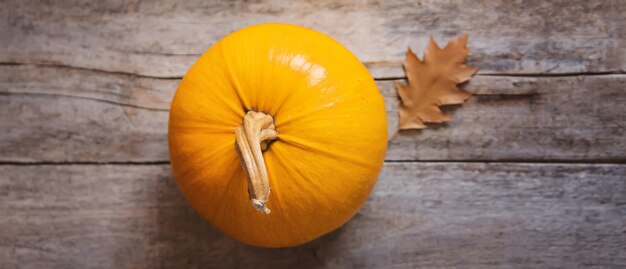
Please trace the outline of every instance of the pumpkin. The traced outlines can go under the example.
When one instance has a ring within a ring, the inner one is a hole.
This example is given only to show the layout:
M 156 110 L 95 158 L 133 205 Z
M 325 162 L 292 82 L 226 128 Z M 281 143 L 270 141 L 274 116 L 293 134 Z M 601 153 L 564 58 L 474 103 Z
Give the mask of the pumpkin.
M 374 185 L 383 163 L 387 141 L 387 125 L 383 100 L 372 78 L 363 64 L 344 47 L 324 34 L 302 27 L 283 24 L 261 24 L 233 32 L 216 43 L 199 58 L 180 82 L 171 105 L 169 124 L 169 146 L 171 163 L 178 186 L 190 204 L 207 220 L 226 234 L 242 242 L 263 247 L 288 247 L 308 242 L 339 227 L 348 221 L 366 201 Z

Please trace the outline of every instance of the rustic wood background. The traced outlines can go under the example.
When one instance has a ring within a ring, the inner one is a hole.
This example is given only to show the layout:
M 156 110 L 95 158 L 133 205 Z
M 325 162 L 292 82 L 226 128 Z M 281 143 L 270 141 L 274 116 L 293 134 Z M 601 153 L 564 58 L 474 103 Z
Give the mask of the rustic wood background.
M 481 268 L 626 268 L 626 0 L 587 1 L 493 0 L 423 1 L 386 0 L 374 1 L 148 1 L 144 0 L 72 1 L 0 0 L 0 268 Z M 470 34 L 470 64 L 482 68 L 465 88 L 476 94 L 465 106 L 445 109 L 456 118 L 453 122 L 422 131 L 403 132 L 389 143 L 387 161 L 374 192 L 360 213 L 344 227 L 307 245 L 286 249 L 263 249 L 244 245 L 222 235 L 188 206 L 174 184 L 168 162 L 166 131 L 169 102 L 183 73 L 213 42 L 238 28 L 262 22 L 287 22 L 310 27 L 330 35 L 351 49 L 371 70 L 386 100 L 390 129 L 396 125 L 397 99 L 393 84 L 404 80 L 401 64 L 407 46 L 422 52 L 431 34 L 442 44 L 464 32 Z

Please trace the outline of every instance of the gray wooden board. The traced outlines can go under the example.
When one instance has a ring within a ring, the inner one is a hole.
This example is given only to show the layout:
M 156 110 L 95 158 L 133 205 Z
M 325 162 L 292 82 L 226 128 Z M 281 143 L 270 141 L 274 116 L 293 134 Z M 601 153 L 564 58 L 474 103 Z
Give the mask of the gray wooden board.
M 326 0 L 318 1 L 140 1 L 136 0 L 94 1 L 70 1 L 4 0 L 0 13 L 0 62 L 44 63 L 162 77 L 180 77 L 208 47 L 230 32 L 249 25 L 266 22 L 284 22 L 307 26 L 325 33 L 342 43 L 368 65 L 375 77 L 402 77 L 401 64 L 406 48 L 410 46 L 418 52 L 423 51 L 431 34 L 442 43 L 464 32 L 470 34 L 471 64 L 481 67 L 482 73 L 545 73 L 618 71 L 626 69 L 626 26 L 626 2 L 622 0 L 517 1 L 503 0 L 479 1 L 472 0 L 452 1 L 423 0 L 345 1 Z
M 555 1 L 462 0 L 312 1 L 143 1 L 137 0 L 87 1 L 0 0 L 0 268 L 382 268 L 626 268 L 626 105 L 626 26 L 626 1 L 559 0 Z M 476 95 L 464 105 L 445 109 L 455 120 L 426 130 L 401 132 L 389 142 L 387 161 L 374 192 L 360 213 L 344 227 L 308 244 L 291 249 L 264 249 L 243 245 L 221 234 L 191 209 L 175 186 L 167 160 L 166 126 L 169 103 L 181 76 L 208 47 L 230 32 L 246 26 L 268 21 L 298 24 L 322 31 L 345 45 L 370 69 L 386 101 L 390 134 L 397 123 L 397 97 L 393 86 L 404 76 L 401 65 L 407 46 L 423 53 L 430 34 L 441 44 L 464 32 L 470 34 L 470 64 L 482 69 L 464 88 Z
M 287 249 L 264 249 L 243 245 L 223 235 L 205 221 L 188 206 L 174 183 L 167 165 L 0 165 L 0 268 L 315 268 L 319 267 L 342 268 L 625 268 L 626 261 L 626 164 L 447 163 L 386 163 L 372 196 L 357 216 L 342 228 L 306 245 Z
M 539 160 L 623 162 L 625 158 L 626 100 L 625 90 L 626 75 L 604 75 L 599 76 L 547 77 L 512 77 L 476 76 L 464 87 L 475 94 L 464 106 L 445 109 L 455 117 L 452 122 L 421 131 L 403 131 L 390 141 L 387 160 Z M 167 119 L 169 103 L 179 79 L 158 79 L 66 68 L 20 65 L 16 66 L 0 66 L 0 130 L 0 162 L 164 162 L 168 160 L 167 137 Z M 390 134 L 397 124 L 397 98 L 394 85 L 397 81 L 377 81 L 378 86 L 386 101 Z

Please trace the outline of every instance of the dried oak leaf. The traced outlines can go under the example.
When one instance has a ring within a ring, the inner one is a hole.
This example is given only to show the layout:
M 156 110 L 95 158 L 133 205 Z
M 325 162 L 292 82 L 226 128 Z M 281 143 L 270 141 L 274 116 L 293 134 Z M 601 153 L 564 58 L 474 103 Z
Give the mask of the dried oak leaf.
M 422 62 L 409 48 L 406 54 L 406 58 L 403 65 L 408 79 L 408 85 L 396 84 L 397 91 L 401 101 L 399 108 L 399 121 L 398 130 L 426 128 L 425 122 L 434 122 L 439 123 L 451 120 L 450 116 L 442 113 L 438 106 L 456 104 L 461 104 L 471 96 L 471 94 L 458 88 L 457 85 L 470 79 L 478 69 L 464 65 L 464 62 L 468 55 L 469 51 L 466 47 L 468 36 L 464 35 L 451 41 L 442 50 L 431 37 Z

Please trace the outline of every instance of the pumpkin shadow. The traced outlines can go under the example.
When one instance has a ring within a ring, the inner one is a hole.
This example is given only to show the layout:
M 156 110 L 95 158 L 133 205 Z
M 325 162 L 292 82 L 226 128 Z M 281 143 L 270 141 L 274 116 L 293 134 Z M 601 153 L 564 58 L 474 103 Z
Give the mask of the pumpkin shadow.
M 272 249 L 253 246 L 239 242 L 226 236 L 201 217 L 186 201 L 176 185 L 172 176 L 168 175 L 158 179 L 157 201 L 156 222 L 157 229 L 155 235 L 146 242 L 147 247 L 145 256 L 148 264 L 166 268 L 311 268 L 317 268 L 324 267 L 327 256 L 332 255 L 336 244 L 340 242 L 341 235 L 345 230 L 346 225 L 314 241 L 296 247 Z

